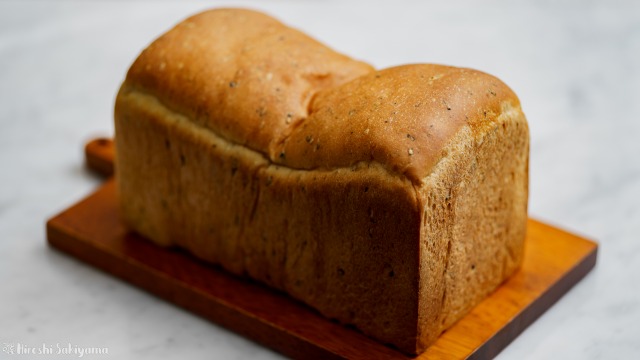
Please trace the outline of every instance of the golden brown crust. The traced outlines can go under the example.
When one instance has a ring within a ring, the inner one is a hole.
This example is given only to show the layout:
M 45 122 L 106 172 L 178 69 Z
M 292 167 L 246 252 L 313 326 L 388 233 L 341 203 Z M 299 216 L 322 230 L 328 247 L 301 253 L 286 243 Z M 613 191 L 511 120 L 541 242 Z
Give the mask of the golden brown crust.
M 379 165 L 369 164 L 326 171 L 295 170 L 272 164 L 260 154 L 246 147 L 230 143 L 204 128 L 196 126 L 185 117 L 166 108 L 154 97 L 138 92 L 120 91 L 116 105 L 117 177 L 123 218 L 138 232 L 157 243 L 182 247 L 198 257 L 217 264 L 238 275 L 245 275 L 279 289 L 312 306 L 326 316 L 357 327 L 370 336 L 408 351 L 416 344 L 418 307 L 418 266 L 420 223 L 417 195 L 407 178 L 392 175 Z
M 517 97 L 505 84 L 491 76 L 475 70 L 428 64 L 417 64 L 393 67 L 363 76 L 343 85 L 319 93 L 313 103 L 310 116 L 292 133 L 283 150 L 286 156 L 285 164 L 291 167 L 305 169 L 347 167 L 362 161 L 378 162 L 393 172 L 405 175 L 415 183 L 420 183 L 423 178 L 429 175 L 433 166 L 441 159 L 444 147 L 462 126 L 489 122 L 501 112 L 500 105 L 508 101 L 514 106 L 519 106 Z
M 515 94 L 499 80 L 481 72 L 438 65 L 407 65 L 374 72 L 370 66 L 350 59 L 258 12 L 225 9 L 201 13 L 176 26 L 144 51 L 132 67 L 116 99 L 117 180 L 123 219 L 134 229 L 160 245 L 179 245 L 201 258 L 284 291 L 342 323 L 354 325 L 368 335 L 408 353 L 419 353 L 515 270 L 522 261 L 528 191 L 528 128 Z
M 159 98 L 169 107 L 189 116 L 191 120 L 204 126 L 235 143 L 247 146 L 277 161 L 279 153 L 274 149 L 300 121 L 308 116 L 308 105 L 314 95 L 320 90 L 338 85 L 372 71 L 372 67 L 337 53 L 297 30 L 288 27 L 268 16 L 251 10 L 231 9 L 219 9 L 204 12 L 188 18 L 160 37 L 141 53 L 130 69 L 125 85 L 147 92 Z
M 359 162 L 377 162 L 392 171 L 406 176 L 416 183 L 429 174 L 433 165 L 441 158 L 442 148 L 463 125 L 481 123 L 500 113 L 500 103 L 507 101 L 518 107 L 518 99 L 509 88 L 494 77 L 474 70 L 429 64 L 405 65 L 374 72 L 370 66 L 350 59 L 329 49 L 311 38 L 263 14 L 249 10 L 226 9 L 205 12 L 185 20 L 145 49 L 130 69 L 125 85 L 156 96 L 167 106 L 189 116 L 191 120 L 212 130 L 222 137 L 264 154 L 270 161 L 296 169 L 328 169 L 351 166 Z

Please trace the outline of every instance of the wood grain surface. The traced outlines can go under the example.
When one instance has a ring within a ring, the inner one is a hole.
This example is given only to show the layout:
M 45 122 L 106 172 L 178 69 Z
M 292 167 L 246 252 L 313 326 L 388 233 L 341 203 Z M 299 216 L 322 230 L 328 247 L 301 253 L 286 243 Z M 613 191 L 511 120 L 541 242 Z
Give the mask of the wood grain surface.
M 177 249 L 160 248 L 127 229 L 118 216 L 114 182 L 111 178 L 96 192 L 48 221 L 47 226 L 48 241 L 54 247 L 148 291 L 164 299 L 215 322 L 249 338 L 293 358 L 406 359 L 412 358 L 372 340 L 352 328 L 344 327 L 321 316 L 312 309 L 280 293 L 247 279 L 235 277 L 214 266 L 202 262 Z M 598 244 L 531 219 L 528 223 L 527 244 L 522 268 L 480 304 L 447 331 L 417 359 L 437 359 L 490 358 L 496 355 L 560 298 L 595 266 Z M 93 142 L 94 146 L 87 146 L 87 165 L 105 175 L 113 174 L 113 167 L 102 166 L 113 161 L 113 144 L 107 138 L 99 143 Z M 102 164 L 95 167 L 90 164 Z

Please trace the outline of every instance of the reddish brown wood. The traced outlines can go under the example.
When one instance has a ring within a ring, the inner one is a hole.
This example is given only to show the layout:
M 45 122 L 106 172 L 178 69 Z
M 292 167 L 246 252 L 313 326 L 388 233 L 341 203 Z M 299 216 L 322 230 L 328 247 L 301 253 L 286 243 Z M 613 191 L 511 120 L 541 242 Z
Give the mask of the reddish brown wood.
M 201 262 L 178 250 L 158 247 L 129 231 L 119 220 L 113 180 L 109 180 L 103 187 L 87 198 L 47 222 L 47 236 L 51 245 L 105 271 L 130 282 L 173 303 L 222 325 L 245 336 L 294 358 L 408 359 L 409 357 L 372 340 L 352 329 L 343 327 L 320 316 L 313 310 L 280 293 L 248 280 L 230 275 L 214 266 Z M 529 220 L 525 258 L 522 268 L 496 291 L 440 337 L 419 359 L 446 358 L 489 358 L 496 355 L 595 266 L 598 244 L 533 220 Z M 101 156 L 102 160 L 111 161 L 108 154 L 101 151 L 91 152 L 88 145 L 88 156 Z
M 114 172 L 115 145 L 112 139 L 104 138 L 98 138 L 88 142 L 85 146 L 85 158 L 86 166 L 92 170 L 106 177 L 111 176 Z

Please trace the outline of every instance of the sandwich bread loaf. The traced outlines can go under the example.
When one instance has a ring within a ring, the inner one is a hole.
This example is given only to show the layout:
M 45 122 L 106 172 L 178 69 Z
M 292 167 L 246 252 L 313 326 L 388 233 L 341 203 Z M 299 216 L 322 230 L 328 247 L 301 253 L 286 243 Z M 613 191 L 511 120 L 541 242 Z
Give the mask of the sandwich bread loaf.
M 337 53 L 309 37 L 259 12 L 236 9 L 217 9 L 189 17 L 149 45 L 132 65 L 118 94 L 115 107 L 117 180 L 122 217 L 130 227 L 158 245 L 180 247 L 239 276 L 247 276 L 283 291 L 341 323 L 353 325 L 367 335 L 412 354 L 419 353 L 513 273 L 522 262 L 527 214 L 529 137 L 527 123 L 515 94 L 497 78 L 475 70 L 428 64 L 405 65 L 380 70 Z

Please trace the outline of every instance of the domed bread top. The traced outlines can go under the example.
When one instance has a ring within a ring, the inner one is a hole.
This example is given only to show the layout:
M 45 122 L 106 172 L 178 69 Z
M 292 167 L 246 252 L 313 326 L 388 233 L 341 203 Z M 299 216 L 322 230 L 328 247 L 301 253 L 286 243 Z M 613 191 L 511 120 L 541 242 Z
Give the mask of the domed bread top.
M 292 133 L 282 150 L 285 164 L 290 167 L 307 169 L 345 167 L 361 162 L 376 162 L 382 164 L 391 172 L 403 174 L 416 183 L 429 174 L 433 166 L 442 158 L 445 145 L 463 126 L 468 125 L 472 130 L 495 121 L 500 114 L 512 108 L 519 108 L 519 101 L 513 92 L 503 83 L 494 77 L 475 70 L 437 65 L 422 64 L 393 67 L 363 76 L 348 83 L 319 93 L 312 104 L 310 116 Z
M 229 141 L 246 146 L 274 159 L 278 156 L 273 149 L 303 119 L 307 117 L 310 100 L 320 90 L 338 85 L 374 70 L 370 65 L 349 58 L 332 50 L 308 36 L 262 13 L 241 9 L 217 9 L 204 12 L 188 18 L 160 37 L 142 52 L 130 69 L 122 91 L 141 91 L 157 97 L 165 106 L 188 117 L 197 124 L 208 128 Z
M 436 65 L 406 65 L 376 71 L 370 66 L 337 53 L 304 34 L 258 12 L 238 9 L 220 9 L 205 12 L 187 19 L 162 36 L 145 49 L 132 66 L 122 87 L 123 92 L 137 91 L 152 95 L 172 111 L 183 114 L 192 122 L 235 144 L 243 145 L 261 154 L 271 162 L 294 169 L 325 170 L 352 166 L 362 162 L 376 162 L 391 172 L 406 177 L 418 185 L 442 157 L 445 145 L 466 124 L 472 129 L 495 121 L 502 112 L 519 108 L 519 101 L 513 92 L 495 77 L 474 70 Z

